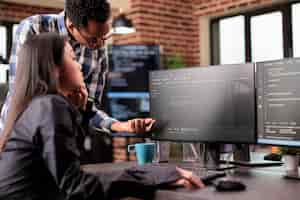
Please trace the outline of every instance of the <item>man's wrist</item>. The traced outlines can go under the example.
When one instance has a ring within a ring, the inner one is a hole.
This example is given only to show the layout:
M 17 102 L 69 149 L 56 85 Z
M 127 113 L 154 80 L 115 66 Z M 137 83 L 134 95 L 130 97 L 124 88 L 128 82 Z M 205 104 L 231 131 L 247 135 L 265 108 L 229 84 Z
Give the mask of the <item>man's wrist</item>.
M 115 130 L 113 128 L 113 124 L 117 123 L 119 121 L 111 120 L 109 123 L 108 127 L 111 132 L 115 132 Z
M 104 119 L 101 123 L 101 127 L 107 131 L 111 132 L 115 132 L 116 130 L 113 129 L 113 124 L 117 122 L 119 122 L 119 121 L 113 118 L 106 118 L 108 119 Z

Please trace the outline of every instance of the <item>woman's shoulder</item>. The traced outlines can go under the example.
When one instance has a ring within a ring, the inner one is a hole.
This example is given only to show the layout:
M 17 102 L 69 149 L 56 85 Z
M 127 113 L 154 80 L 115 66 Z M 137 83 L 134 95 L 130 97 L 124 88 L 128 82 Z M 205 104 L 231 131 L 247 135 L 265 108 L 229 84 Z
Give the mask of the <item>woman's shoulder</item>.
M 76 119 L 76 121 L 82 119 L 80 114 L 71 103 L 68 102 L 66 98 L 60 95 L 52 94 L 45 95 L 36 97 L 32 100 L 24 111 L 19 118 L 17 124 L 22 125 L 29 125 L 33 128 L 43 126 L 49 126 L 49 125 L 63 122 L 68 124 L 72 124 Z
M 73 106 L 68 102 L 66 98 L 61 95 L 55 94 L 46 94 L 48 95 L 44 95 L 36 97 L 31 101 L 25 111 L 27 113 L 35 114 L 32 116 L 37 116 L 45 114 L 50 113 L 57 115 L 61 114 L 66 113 L 76 114 L 77 112 Z
M 58 94 L 46 94 L 48 95 L 44 95 L 38 96 L 32 99 L 28 106 L 26 110 L 29 109 L 39 110 L 40 109 L 55 109 L 70 108 L 71 106 L 72 105 L 68 102 L 66 98 Z
M 45 95 L 38 96 L 33 99 L 29 105 L 30 107 L 33 104 L 39 104 L 51 106 L 57 106 L 62 105 L 70 107 L 68 106 L 72 106 L 71 105 L 64 96 L 57 94 L 47 94 Z

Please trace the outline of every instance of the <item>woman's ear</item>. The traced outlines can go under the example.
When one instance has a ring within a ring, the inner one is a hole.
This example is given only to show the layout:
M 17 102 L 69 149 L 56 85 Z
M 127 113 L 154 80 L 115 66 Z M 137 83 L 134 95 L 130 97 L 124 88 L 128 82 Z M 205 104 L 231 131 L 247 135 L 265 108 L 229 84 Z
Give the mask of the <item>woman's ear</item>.
M 61 73 L 60 67 L 59 66 L 55 66 L 53 71 L 54 75 L 54 76 L 58 81 Z

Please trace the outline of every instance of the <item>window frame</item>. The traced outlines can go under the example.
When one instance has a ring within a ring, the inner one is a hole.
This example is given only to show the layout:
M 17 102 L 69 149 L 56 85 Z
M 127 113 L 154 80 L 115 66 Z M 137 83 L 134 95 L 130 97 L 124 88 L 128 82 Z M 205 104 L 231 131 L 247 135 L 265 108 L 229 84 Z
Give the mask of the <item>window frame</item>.
M 293 12 L 292 8 L 294 4 L 299 4 L 300 6 L 300 1 L 297 1 L 290 4 L 290 18 L 291 26 L 289 32 L 290 30 L 291 39 L 290 37 L 291 41 L 290 40 L 291 44 L 291 47 L 293 47 L 289 50 L 291 51 L 293 56 L 294 56 L 294 51 L 293 53 L 294 49 L 294 45 L 292 44 L 294 44 L 293 37 L 294 39 L 293 30 L 293 22 L 292 24 L 293 20 L 293 15 L 292 10 Z
M 220 55 L 219 26 L 219 22 L 224 19 L 242 15 L 245 17 L 245 36 L 244 34 L 245 42 L 245 62 L 252 62 L 251 35 L 251 17 L 270 13 L 278 11 L 282 13 L 283 19 L 282 23 L 283 39 L 283 54 L 284 58 L 293 57 L 293 38 L 292 15 L 292 5 L 295 4 L 300 3 L 300 0 L 291 2 L 287 2 L 256 10 L 237 13 L 220 17 L 212 18 L 210 22 L 210 39 L 211 37 L 210 44 L 210 60 L 211 64 L 216 65 L 220 64 Z
M 0 25 L 6 27 L 7 44 L 6 47 L 7 48 L 6 51 L 7 58 L 6 59 L 6 64 L 8 64 L 10 56 L 11 48 L 12 48 L 13 36 L 13 26 L 14 24 L 18 24 L 18 22 L 6 21 L 0 21 Z
M 4 41 L 5 43 L 5 47 L 4 51 L 6 52 L 4 52 L 5 54 L 4 53 L 5 56 L 6 57 L 1 57 L 6 60 L 8 56 L 7 52 L 7 37 L 8 34 L 7 27 L 0 24 L 0 27 L 3 28 L 4 28 L 5 39 L 6 41 Z M 1 53 L 0 55 L 3 56 Z

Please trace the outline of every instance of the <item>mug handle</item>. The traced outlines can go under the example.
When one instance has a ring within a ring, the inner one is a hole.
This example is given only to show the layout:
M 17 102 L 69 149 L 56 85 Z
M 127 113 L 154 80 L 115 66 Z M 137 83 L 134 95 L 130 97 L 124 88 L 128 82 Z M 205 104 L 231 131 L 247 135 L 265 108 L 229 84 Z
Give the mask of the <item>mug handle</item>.
M 133 143 L 132 145 L 128 145 L 128 152 L 135 152 L 135 145 Z

